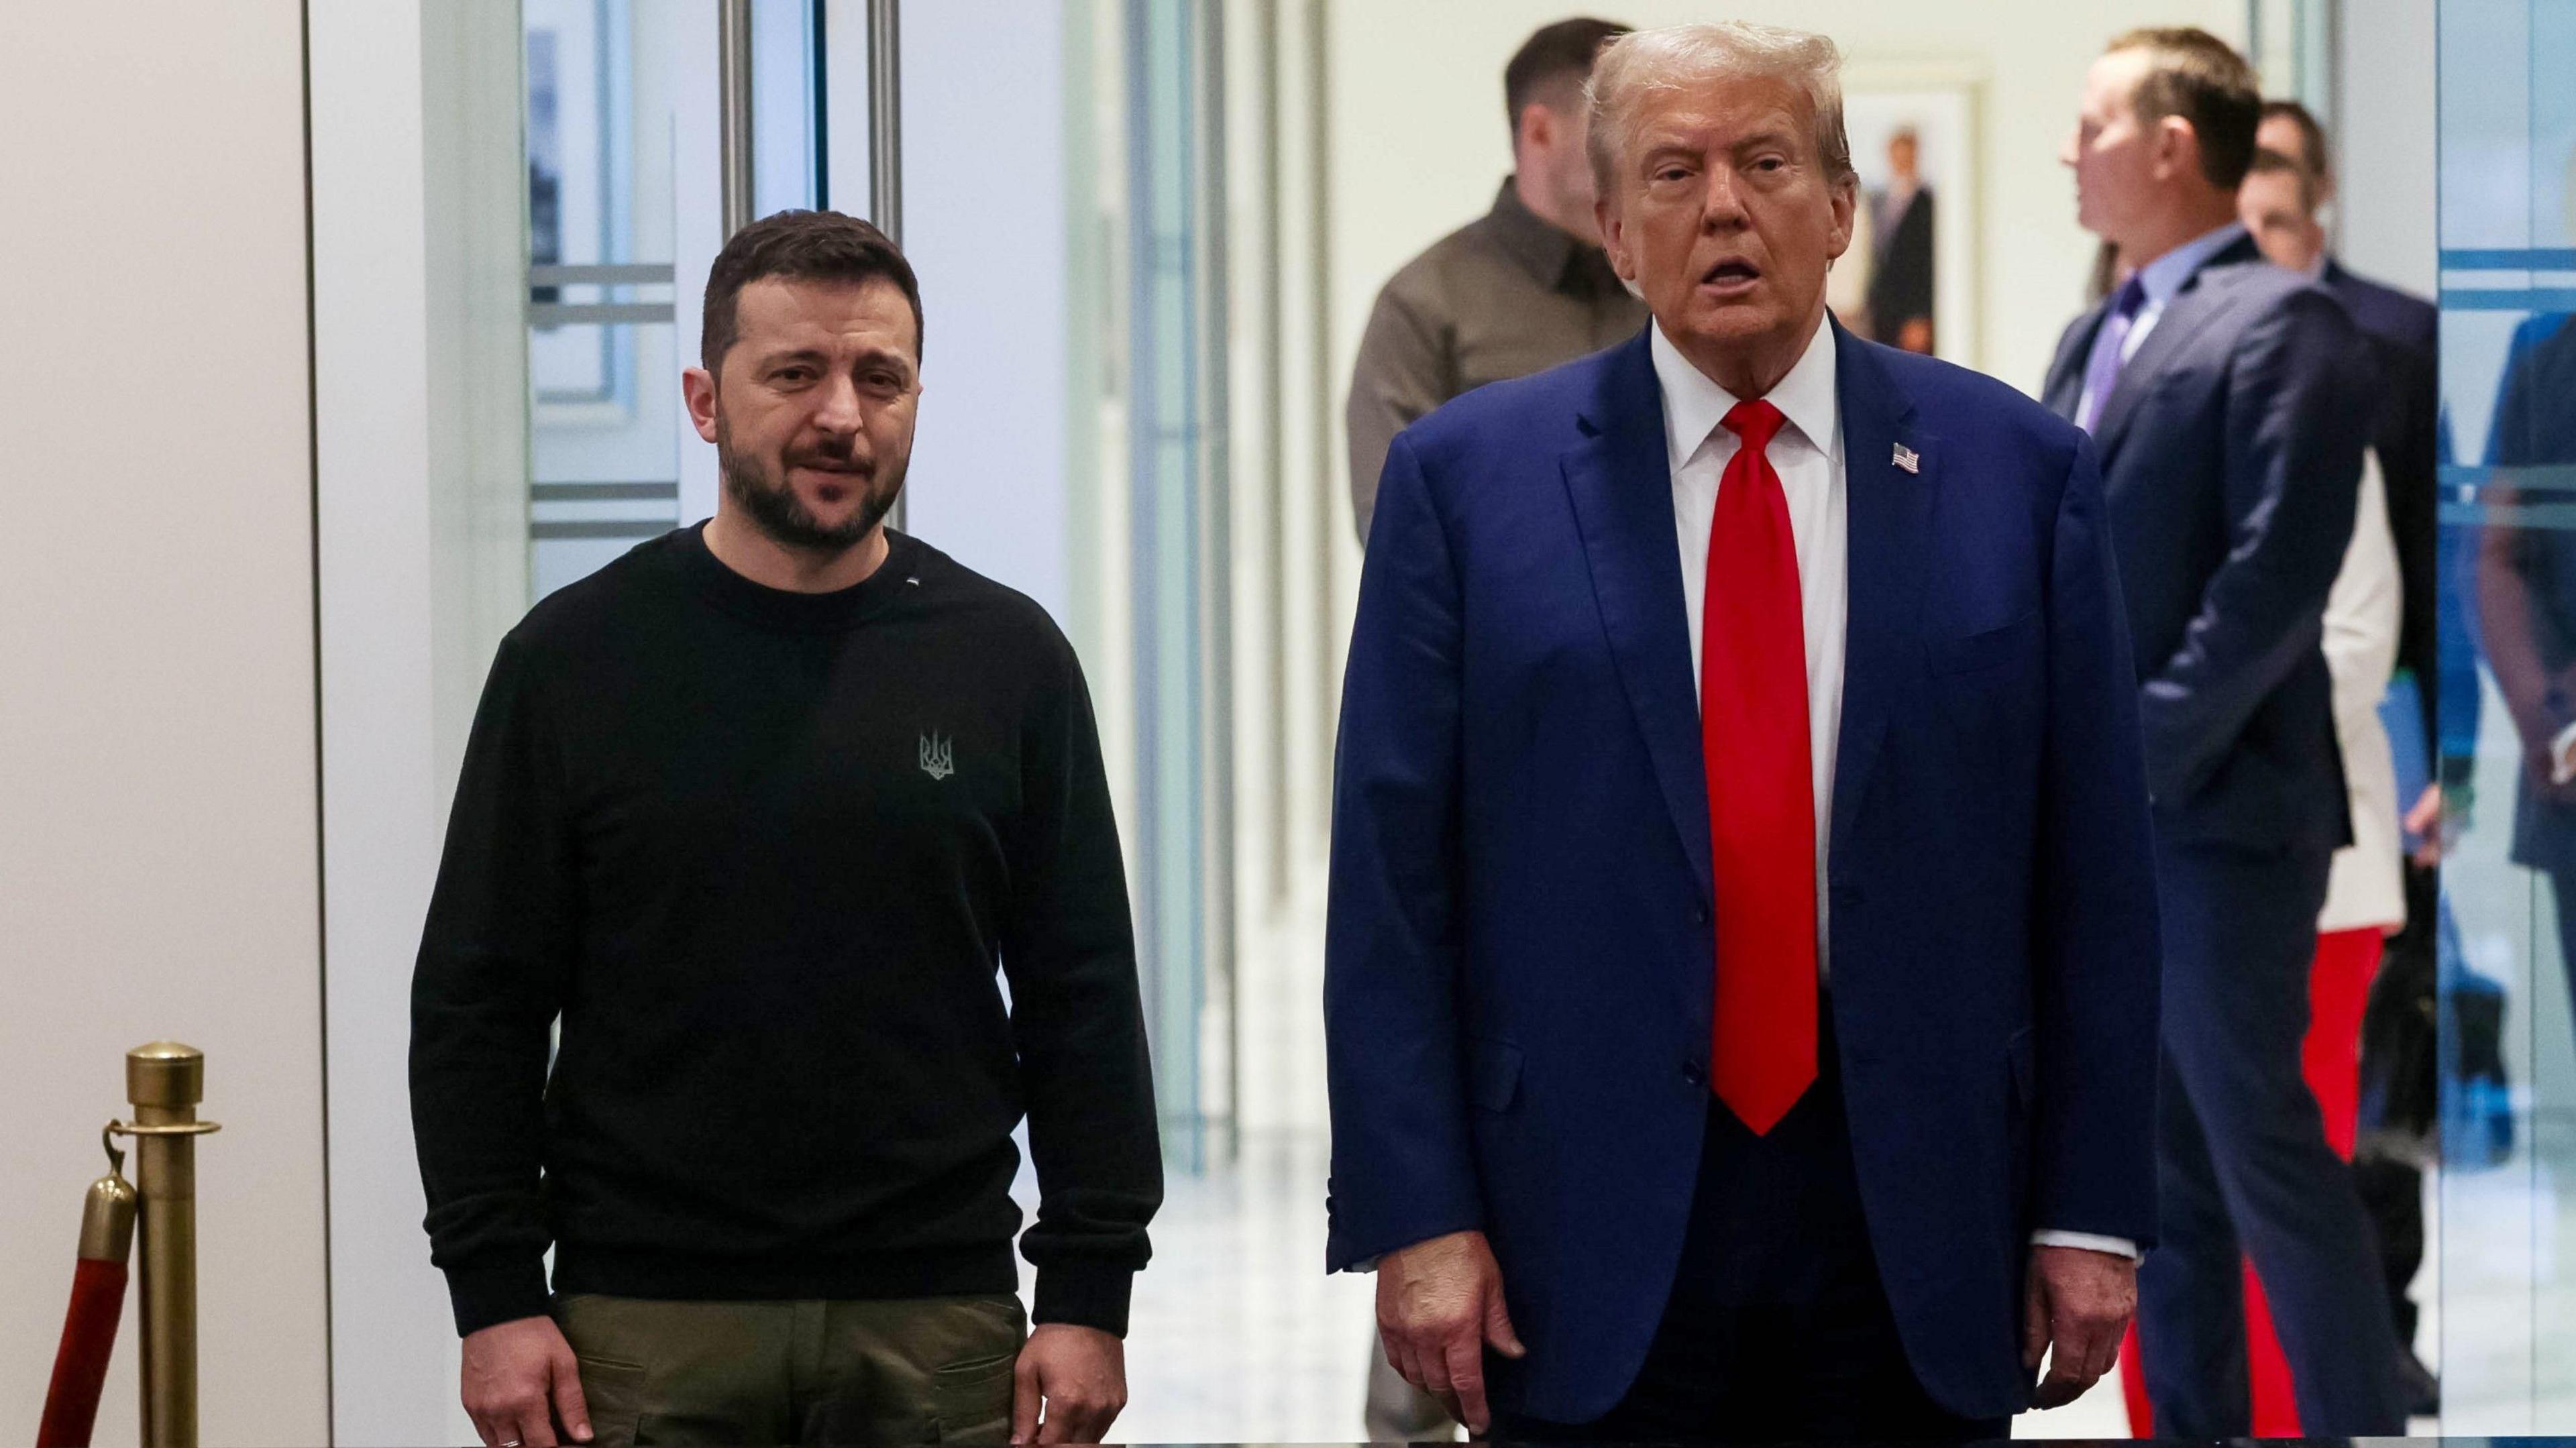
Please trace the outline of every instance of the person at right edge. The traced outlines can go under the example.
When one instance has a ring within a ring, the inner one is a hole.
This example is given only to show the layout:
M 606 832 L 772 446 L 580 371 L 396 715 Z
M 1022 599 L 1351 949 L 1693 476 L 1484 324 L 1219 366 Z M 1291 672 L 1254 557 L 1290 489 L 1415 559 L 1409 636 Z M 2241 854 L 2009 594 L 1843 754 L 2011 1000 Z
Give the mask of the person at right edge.
M 2262 101 L 2253 69 L 2222 41 L 2195 29 L 2145 29 L 2117 37 L 2090 69 L 2078 124 L 2061 157 L 2075 172 L 2080 220 L 2134 268 L 2114 295 L 2067 328 L 2046 383 L 2046 403 L 2094 435 L 2140 680 L 2164 949 L 2158 1157 L 2162 1244 L 2140 1270 L 2140 1362 L 2159 1435 L 2232 1438 L 2251 1431 L 2242 1263 L 2250 1256 L 2268 1292 L 2305 1432 L 2317 1435 L 2401 1435 L 2406 1424 L 2396 1376 L 2397 1347 L 2363 1208 L 2301 1073 L 2310 966 L 2333 853 L 2352 838 L 2322 639 L 2324 606 L 2353 531 L 2367 430 L 2379 386 L 2369 347 L 2340 303 L 2310 279 L 2268 264 L 2237 218 L 2236 193 L 2252 162 Z
M 2560 500 L 2551 483 L 2576 464 L 2576 318 L 2564 312 L 2543 311 L 2518 323 L 2507 348 L 2486 455 L 2489 471 L 2479 497 L 2489 519 L 2476 533 L 2477 619 L 2493 676 L 2522 750 L 2522 767 L 2517 772 L 2509 860 L 2544 877 L 2555 906 L 2562 967 L 2576 980 L 2576 799 L 2576 532 L 2553 524 L 2535 507 Z M 2567 163 L 2569 220 L 2576 223 L 2576 154 Z M 2448 1048 L 2465 1053 L 2472 1045 L 2464 1029 Z

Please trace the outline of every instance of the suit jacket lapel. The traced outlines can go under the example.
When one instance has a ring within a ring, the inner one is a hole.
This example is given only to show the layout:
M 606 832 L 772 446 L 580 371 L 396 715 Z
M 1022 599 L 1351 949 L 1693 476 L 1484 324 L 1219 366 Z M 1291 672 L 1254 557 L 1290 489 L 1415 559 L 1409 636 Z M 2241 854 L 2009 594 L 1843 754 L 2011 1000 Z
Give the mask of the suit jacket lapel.
M 1702 897 L 1713 902 L 1707 796 L 1660 393 L 1644 332 L 1609 357 L 1599 372 L 1599 390 L 1581 414 L 1590 439 L 1563 455 L 1561 467 L 1585 550 L 1596 599 L 1621 679 Z
M 2250 238 L 2240 238 L 2196 269 L 2166 306 L 2153 329 L 2124 365 L 2097 421 L 2094 433 L 2101 464 L 2106 472 L 2131 420 L 2158 376 L 2185 347 L 2225 309 L 2225 288 L 2216 284 L 2223 269 L 2261 259 Z
M 1849 841 L 1883 738 L 1917 662 L 1919 606 L 1925 583 L 1929 525 L 1940 484 L 1942 461 L 1938 438 L 1921 428 L 1913 406 L 1872 347 L 1838 330 L 1838 396 L 1844 437 L 1848 565 L 1844 691 L 1831 810 L 1832 877 Z M 1918 471 L 1908 472 L 1892 461 L 1900 444 L 1914 454 Z
M 2066 332 L 2043 386 L 2043 404 L 2063 419 L 2074 421 L 2080 408 L 2085 367 L 2093 342 L 2110 306 L 2107 298 Z

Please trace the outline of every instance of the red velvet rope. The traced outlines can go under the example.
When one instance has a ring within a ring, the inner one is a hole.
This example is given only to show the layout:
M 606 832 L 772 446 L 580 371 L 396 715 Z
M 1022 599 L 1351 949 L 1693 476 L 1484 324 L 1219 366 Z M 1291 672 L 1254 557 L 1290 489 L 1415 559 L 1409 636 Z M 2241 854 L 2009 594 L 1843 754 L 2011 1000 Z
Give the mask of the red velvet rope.
M 129 1280 L 126 1263 L 78 1258 L 64 1330 L 36 1439 L 37 1448 L 88 1448 Z

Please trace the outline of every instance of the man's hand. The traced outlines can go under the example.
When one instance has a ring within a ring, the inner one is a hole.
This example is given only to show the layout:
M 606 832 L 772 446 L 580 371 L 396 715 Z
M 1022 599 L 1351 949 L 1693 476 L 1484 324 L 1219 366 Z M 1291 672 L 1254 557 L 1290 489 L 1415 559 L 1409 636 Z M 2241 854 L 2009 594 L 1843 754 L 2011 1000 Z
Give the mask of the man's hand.
M 2524 752 L 2525 766 L 2532 791 L 2541 800 L 2562 803 L 2576 803 L 2576 784 L 2560 776 L 2564 762 L 2555 741 L 2543 740 L 2526 746 Z
M 461 1400 L 487 1448 L 556 1448 L 559 1442 L 587 1443 L 592 1435 L 575 1356 L 553 1319 L 535 1316 L 489 1326 L 463 1338 Z
M 1389 1362 L 1408 1381 L 1439 1399 L 1450 1413 L 1478 1435 L 1491 1427 L 1485 1389 L 1483 1353 L 1487 1345 L 1515 1360 L 1526 1355 L 1508 1318 L 1500 1271 L 1484 1233 L 1470 1231 L 1438 1237 L 1386 1255 L 1379 1263 L 1376 1301 L 1379 1328 Z
M 1017 1357 L 1012 1436 L 1013 1444 L 1099 1444 L 1127 1403 L 1122 1341 L 1107 1331 L 1054 1322 L 1036 1327 Z
M 2050 1410 L 2075 1401 L 2115 1364 L 2122 1338 L 2136 1307 L 2136 1262 L 2124 1256 L 2072 1247 L 2040 1246 L 2032 1248 L 2026 1286 L 2025 1371 L 2036 1374 L 2045 1353 L 2050 1359 L 2048 1376 L 2038 1384 L 2034 1407 Z
M 2443 849 L 2443 798 L 2439 784 L 2428 784 L 2417 801 L 2407 812 L 2403 821 L 2405 831 L 2416 836 L 2420 843 L 2412 858 L 2417 866 L 2430 869 L 2439 863 Z

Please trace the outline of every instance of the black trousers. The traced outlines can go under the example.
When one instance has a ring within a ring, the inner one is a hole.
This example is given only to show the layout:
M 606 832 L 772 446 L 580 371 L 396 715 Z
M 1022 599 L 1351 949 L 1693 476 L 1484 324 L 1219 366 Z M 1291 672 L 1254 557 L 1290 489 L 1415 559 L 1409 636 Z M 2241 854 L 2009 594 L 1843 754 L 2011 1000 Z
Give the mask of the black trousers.
M 2412 1348 L 2420 1312 L 2411 1297 L 2412 1284 L 2423 1262 L 2425 1239 L 2421 1170 L 2400 1160 L 2356 1159 L 2353 1168 L 2356 1189 L 2373 1229 L 2399 1346 Z M 2386 942 L 2381 970 L 2383 977 L 2416 971 L 2422 979 L 2436 979 L 2440 906 L 2437 870 L 2409 863 L 2405 875 L 2408 922 L 2403 932 Z M 2365 1036 L 2363 1064 L 2364 1080 L 2371 1077 L 2371 1041 Z
M 1500 1381 L 1493 1438 L 1506 1441 L 1693 1442 L 1756 1440 L 1913 1440 L 1959 1442 L 2008 1437 L 2008 1420 L 1960 1419 L 1929 1399 L 1906 1359 L 1868 1239 L 1856 1181 L 1835 1047 L 1828 1025 L 1819 1054 L 1826 1068 L 1806 1095 L 1767 1136 L 1756 1137 L 1713 1098 L 1690 1224 L 1670 1301 L 1636 1382 L 1607 1415 L 1586 1424 L 1555 1423 L 1503 1410 L 1514 1399 L 1510 1362 L 1489 1355 L 1489 1373 Z
M 2422 1201 L 2423 1181 L 2421 1170 L 2404 1162 L 2377 1160 L 2355 1163 L 2353 1169 L 2356 1190 L 2372 1222 L 2374 1238 L 2396 1335 L 2401 1348 L 2412 1348 L 2417 1331 L 2420 1307 L 2411 1299 L 2412 1284 L 2422 1264 L 2425 1247 L 2425 1225 Z

